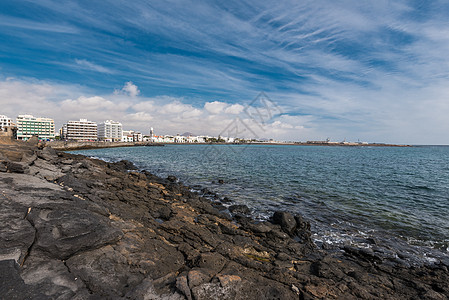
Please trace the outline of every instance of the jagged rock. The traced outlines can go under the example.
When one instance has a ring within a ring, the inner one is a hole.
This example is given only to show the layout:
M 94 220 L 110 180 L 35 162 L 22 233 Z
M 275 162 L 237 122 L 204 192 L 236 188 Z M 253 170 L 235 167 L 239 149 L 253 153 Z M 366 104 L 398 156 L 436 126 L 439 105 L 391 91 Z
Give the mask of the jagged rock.
M 177 180 L 177 178 L 175 176 L 169 175 L 167 178 L 168 181 L 172 182 L 176 182 Z
M 7 172 L 7 163 L 6 161 L 0 160 L 0 172 Z
M 24 154 L 22 157 L 21 162 L 29 166 L 29 165 L 33 164 L 36 159 L 37 159 L 37 155 L 34 153 L 30 155 L 28 154 Z
M 29 172 L 29 168 L 27 164 L 25 163 L 18 162 L 8 161 L 6 165 L 7 171 L 13 173 L 27 173 Z
M 176 285 L 177 289 L 181 291 L 185 296 L 188 300 L 192 300 L 191 290 L 190 290 L 186 276 L 179 276 L 176 281 Z
M 30 146 L 32 146 L 37 147 L 37 146 L 39 142 L 39 140 L 37 136 L 34 135 L 25 142 Z
M 50 161 L 57 158 L 58 156 L 56 152 L 53 148 L 49 147 L 44 147 L 42 150 L 38 151 L 37 152 L 37 156 L 42 159 L 49 161 Z
M 246 215 L 250 214 L 250 209 L 245 205 L 232 205 L 228 208 L 231 213 L 236 214 L 241 214 Z
M 281 227 L 287 234 L 292 235 L 294 232 L 297 226 L 296 221 L 293 215 L 287 212 L 282 212 L 278 211 L 273 214 L 273 215 L 272 219 L 274 224 L 279 224 Z
M 39 289 L 32 285 L 25 284 L 20 274 L 20 269 L 18 264 L 13 260 L 0 260 L 0 297 L 3 299 L 19 300 L 24 299 L 43 299 L 47 298 L 44 294 L 39 291 Z
M 63 206 L 59 205 L 58 206 L 33 208 L 28 217 L 36 229 L 39 237 L 35 244 L 36 249 L 44 252 L 51 257 L 59 259 L 67 259 L 76 253 L 115 242 L 122 236 L 122 232 L 109 225 L 109 219 L 86 210 L 73 207 L 69 209 Z

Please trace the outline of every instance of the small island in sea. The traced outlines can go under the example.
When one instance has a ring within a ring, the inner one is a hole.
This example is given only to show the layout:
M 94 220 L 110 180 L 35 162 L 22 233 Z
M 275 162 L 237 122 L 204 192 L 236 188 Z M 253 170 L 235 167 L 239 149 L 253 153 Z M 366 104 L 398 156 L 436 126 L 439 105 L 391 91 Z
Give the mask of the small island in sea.
M 269 220 L 261 222 L 254 221 L 245 205 L 232 205 L 223 210 L 223 202 L 229 201 L 204 188 L 201 194 L 182 184 L 173 176 L 160 178 L 144 170 L 139 172 L 132 162 L 122 160 L 114 163 L 58 151 L 33 138 L 26 142 L 1 137 L 0 146 L 1 235 L 0 252 L 1 296 L 6 299 L 220 299 L 444 299 L 449 293 L 449 260 L 410 265 L 392 249 L 358 248 L 350 245 L 337 249 L 318 248 L 312 240 L 310 226 L 303 216 L 285 211 L 275 211 Z

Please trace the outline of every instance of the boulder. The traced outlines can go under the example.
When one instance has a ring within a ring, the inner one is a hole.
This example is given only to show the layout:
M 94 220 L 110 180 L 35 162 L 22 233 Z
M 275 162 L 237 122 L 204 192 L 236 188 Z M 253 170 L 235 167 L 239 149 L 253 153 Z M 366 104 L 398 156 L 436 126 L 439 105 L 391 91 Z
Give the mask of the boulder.
M 37 152 L 37 155 L 38 157 L 48 161 L 50 161 L 57 158 L 58 157 L 57 153 L 53 148 L 49 147 L 44 147 L 42 150 Z
M 293 215 L 287 212 L 284 212 L 278 211 L 273 214 L 272 220 L 274 224 L 276 224 L 280 225 L 283 231 L 292 236 L 297 226 L 297 224 L 295 219 Z
M 6 161 L 0 160 L 0 172 L 7 172 L 7 163 Z
M 36 229 L 38 233 L 39 238 L 34 245 L 36 249 L 44 252 L 51 257 L 58 259 L 66 259 L 78 252 L 88 249 L 97 248 L 103 245 L 115 242 L 122 236 L 122 232 L 110 226 L 108 218 L 86 210 L 73 207 L 61 206 L 36 208 L 32 210 L 28 217 Z
M 168 181 L 172 182 L 176 182 L 177 180 L 178 179 L 174 176 L 173 175 L 169 175 L 167 178 Z
M 228 208 L 230 212 L 234 214 L 238 214 L 249 215 L 251 211 L 250 210 L 246 205 L 232 205 Z
M 29 169 L 28 164 L 26 163 L 22 163 L 18 162 L 8 161 L 6 166 L 8 171 L 12 173 L 28 173 Z

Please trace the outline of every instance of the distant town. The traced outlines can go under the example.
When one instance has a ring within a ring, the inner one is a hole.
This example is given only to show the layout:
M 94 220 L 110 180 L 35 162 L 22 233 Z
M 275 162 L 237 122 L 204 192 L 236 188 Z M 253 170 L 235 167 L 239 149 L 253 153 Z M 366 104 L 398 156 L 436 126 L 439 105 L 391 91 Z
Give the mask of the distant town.
M 359 142 L 347 142 L 346 140 L 339 142 L 333 142 L 328 139 L 321 141 L 308 141 L 304 142 L 292 141 L 278 141 L 271 139 L 251 139 L 240 137 L 212 136 L 202 135 L 197 136 L 190 133 L 171 135 L 155 135 L 153 127 L 149 128 L 149 134 L 144 134 L 141 132 L 133 130 L 123 130 L 122 123 L 111 120 L 107 120 L 99 123 L 85 119 L 73 120 L 68 121 L 56 132 L 53 119 L 44 117 L 35 117 L 31 115 L 18 115 L 15 122 L 10 118 L 4 115 L 0 115 L 0 136 L 4 135 L 8 135 L 18 140 L 27 140 L 34 136 L 38 137 L 40 141 L 52 141 L 95 142 L 130 143 L 152 143 L 167 144 L 172 143 L 176 144 L 188 143 L 192 144 L 209 143 L 227 143 L 236 144 L 249 143 L 310 145 L 337 146 L 409 146 L 378 143 Z
M 49 141 L 60 140 L 84 142 L 104 141 L 105 142 L 140 142 L 163 143 L 230 143 L 263 142 L 253 139 L 249 139 L 230 137 L 218 137 L 202 135 L 196 136 L 189 133 L 173 135 L 155 135 L 153 128 L 149 128 L 149 134 L 146 135 L 141 132 L 133 130 L 123 130 L 122 123 L 111 120 L 107 120 L 99 123 L 85 119 L 67 121 L 57 132 L 55 129 L 54 119 L 43 117 L 35 117 L 31 115 L 18 115 L 15 122 L 10 118 L 4 115 L 0 115 L 0 131 L 4 132 L 8 130 L 19 140 L 27 140 L 36 135 L 40 140 Z

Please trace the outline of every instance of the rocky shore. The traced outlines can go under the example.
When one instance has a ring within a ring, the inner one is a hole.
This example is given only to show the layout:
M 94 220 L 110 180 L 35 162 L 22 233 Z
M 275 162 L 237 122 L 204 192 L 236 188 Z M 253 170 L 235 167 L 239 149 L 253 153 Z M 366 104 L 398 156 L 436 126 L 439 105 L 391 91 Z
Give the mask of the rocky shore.
M 271 221 L 256 223 L 247 215 L 248 209 L 243 206 L 232 206 L 227 211 L 219 200 L 211 201 L 181 184 L 173 177 L 159 178 L 145 171 L 137 171 L 131 162 L 110 163 L 57 151 L 32 141 L 28 143 L 0 142 L 0 299 L 272 299 L 447 299 L 449 295 L 449 281 L 448 262 L 442 261 L 429 265 L 411 266 L 399 258 L 380 251 L 350 247 L 330 250 L 318 249 L 311 240 L 310 225 L 300 216 L 294 216 L 287 212 L 275 212 Z

